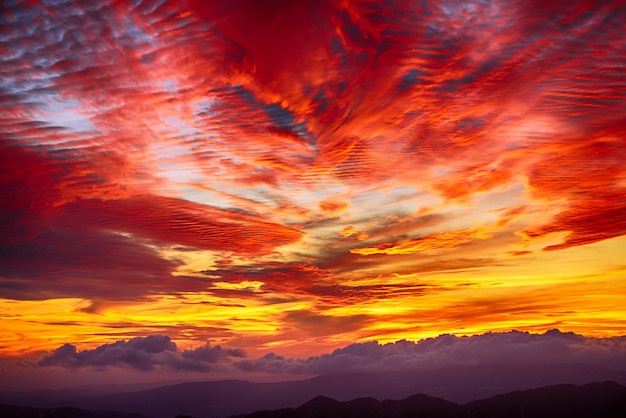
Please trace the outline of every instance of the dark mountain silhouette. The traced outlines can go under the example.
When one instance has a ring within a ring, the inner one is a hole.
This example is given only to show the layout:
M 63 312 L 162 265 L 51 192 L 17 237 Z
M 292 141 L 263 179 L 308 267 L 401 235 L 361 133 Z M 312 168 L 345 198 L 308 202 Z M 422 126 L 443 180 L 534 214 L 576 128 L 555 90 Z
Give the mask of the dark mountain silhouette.
M 243 415 L 239 415 L 233 418 L 425 418 L 595 418 L 623 418 L 626 414 L 626 387 L 615 382 L 585 384 L 581 386 L 569 385 L 558 385 L 509 393 L 471 402 L 461 405 L 438 398 L 422 394 L 413 395 L 401 400 L 388 400 L 380 401 L 371 397 L 359 398 L 348 401 L 340 401 L 324 396 L 317 396 L 295 408 L 286 408 L 275 410 L 263 410 Z M 59 407 L 47 409 L 0 404 L 0 417 L 15 418 L 149 418 L 143 414 L 79 409 L 71 407 Z M 207 418 L 212 415 L 177 414 L 168 415 L 168 418 L 185 418 L 202 417 Z M 172 405 L 173 409 L 184 410 L 186 405 Z
M 0 401 L 11 403 L 35 406 L 46 406 L 50 404 L 57 404 L 62 401 L 87 397 L 91 397 L 115 393 L 133 392 L 147 390 L 159 387 L 173 384 L 182 383 L 181 381 L 162 381 L 160 382 L 121 384 L 105 384 L 76 386 L 60 389 L 44 389 L 29 391 L 12 391 L 0 392 Z
M 525 417 L 544 418 L 571 418 L 584 417 L 611 418 L 626 417 L 626 387 L 615 382 L 605 382 L 601 383 L 592 383 L 580 386 L 570 385 L 559 385 L 510 393 L 496 396 L 488 399 L 475 401 L 465 405 L 469 416 L 491 418 L 501 417 L 520 418 Z
M 360 398 L 345 402 L 335 401 L 329 398 L 317 397 L 293 411 L 297 417 L 360 417 L 364 418 L 387 417 L 404 417 L 411 416 L 430 417 L 453 418 L 458 416 L 459 405 L 447 401 L 421 394 L 417 394 L 400 401 L 387 400 L 381 401 L 371 398 Z M 285 414 L 283 410 L 284 417 L 290 416 Z
M 139 414 L 110 411 L 91 411 L 68 407 L 61 407 L 45 409 L 10 405 L 0 404 L 0 417 L 5 418 L 148 418 Z
M 582 386 L 568 385 L 559 385 L 511 393 L 460 405 L 424 395 L 415 395 L 399 401 L 390 400 L 380 401 L 370 398 L 364 398 L 342 402 L 322 396 L 317 397 L 297 408 L 290 408 L 273 411 L 258 411 L 251 414 L 239 416 L 235 418 L 427 418 L 613 418 L 623 418 L 626 414 L 626 387 L 614 382 L 586 384 Z
M 177 415 L 185 415 L 208 418 L 250 413 L 259 410 L 272 410 L 282 408 L 295 408 L 318 395 L 344 401 L 360 398 L 389 399 L 404 399 L 416 393 L 420 393 L 458 403 L 464 403 L 508 392 L 565 383 L 576 384 L 610 380 L 626 385 L 626 372 L 585 365 L 526 364 L 526 365 L 471 366 L 423 371 L 406 371 L 325 375 L 301 381 L 266 383 L 257 383 L 242 381 L 193 382 L 164 386 L 147 390 L 91 396 L 76 396 L 76 390 L 64 397 L 62 392 L 13 395 L 0 394 L 0 402 L 44 408 L 50 408 L 62 405 L 91 410 L 107 410 L 112 408 L 122 411 L 139 413 L 146 416 L 158 418 L 171 418 Z
M 459 405 L 440 399 L 421 394 L 412 396 L 400 401 L 387 400 L 381 401 L 371 398 L 361 398 L 342 402 L 323 396 L 319 396 L 309 401 L 297 408 L 288 408 L 275 411 L 258 411 L 251 414 L 239 416 L 234 418 L 341 418 L 355 417 L 364 418 L 389 417 L 389 418 L 402 417 L 445 418 L 460 418 L 462 413 Z

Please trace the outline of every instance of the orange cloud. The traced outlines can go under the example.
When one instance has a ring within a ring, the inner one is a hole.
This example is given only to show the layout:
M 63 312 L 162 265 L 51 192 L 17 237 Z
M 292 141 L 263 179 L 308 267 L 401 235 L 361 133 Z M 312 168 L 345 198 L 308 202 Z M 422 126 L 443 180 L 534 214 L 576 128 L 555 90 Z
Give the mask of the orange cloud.
M 532 251 L 524 250 L 522 251 L 510 251 L 506 252 L 506 255 L 517 257 L 517 256 L 521 256 L 528 255 L 533 253 Z
M 341 212 L 345 211 L 349 206 L 347 202 L 340 201 L 334 200 L 327 200 L 321 201 L 318 205 L 321 211 L 329 215 L 334 215 Z
M 443 249 L 452 249 L 476 240 L 485 240 L 494 236 L 496 231 L 487 227 L 479 227 L 470 229 L 459 231 L 441 233 L 424 237 L 420 239 L 409 240 L 393 244 L 389 243 L 382 244 L 372 247 L 353 248 L 349 251 L 354 254 L 365 255 L 381 254 L 400 255 L 411 254 L 421 252 L 431 253 Z
M 347 226 L 340 231 L 340 235 L 344 237 L 349 237 L 357 233 L 357 229 L 355 227 L 351 226 Z

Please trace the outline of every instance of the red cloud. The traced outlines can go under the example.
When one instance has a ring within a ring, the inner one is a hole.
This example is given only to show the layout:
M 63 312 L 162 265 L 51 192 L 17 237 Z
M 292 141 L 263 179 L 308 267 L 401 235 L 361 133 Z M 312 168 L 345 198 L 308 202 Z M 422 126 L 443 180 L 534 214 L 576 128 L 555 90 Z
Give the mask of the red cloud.
M 554 199 L 565 204 L 566 208 L 542 225 L 532 226 L 523 231 L 523 235 L 530 239 L 557 232 L 564 232 L 568 234 L 563 243 L 547 247 L 546 250 L 555 250 L 592 243 L 626 234 L 626 169 L 622 163 L 626 159 L 625 142 L 618 140 L 607 140 L 606 133 L 598 138 L 579 138 L 579 145 L 558 144 L 554 151 L 563 150 L 562 152 L 535 164 L 530 174 L 529 183 L 534 196 L 545 199 Z M 612 135 L 619 134 L 626 138 L 626 130 L 621 126 L 614 126 Z
M 257 216 L 243 214 L 239 212 L 221 209 L 178 199 L 148 195 L 138 195 L 127 199 L 113 200 L 79 200 L 66 206 L 69 215 L 80 222 L 101 228 L 132 233 L 138 237 L 164 243 L 179 244 L 200 249 L 232 251 L 250 254 L 261 254 L 271 252 L 275 247 L 297 241 L 302 235 L 299 231 L 263 220 Z
M 297 241 L 302 235 L 297 230 L 267 221 L 260 217 L 171 198 L 145 194 L 133 195 L 132 191 L 106 182 L 108 177 L 82 176 L 78 173 L 108 173 L 97 169 L 107 168 L 96 158 L 95 165 L 71 158 L 53 158 L 31 149 L 4 142 L 1 148 L 0 167 L 5 174 L 0 181 L 2 188 L 0 261 L 0 272 L 6 297 L 35 299 L 75 295 L 79 296 L 118 299 L 134 298 L 149 292 L 172 292 L 181 287 L 188 291 L 204 288 L 200 283 L 190 283 L 183 278 L 172 280 L 171 273 L 179 264 L 165 260 L 146 243 L 186 245 L 190 247 L 248 254 L 261 254 L 273 251 L 275 247 Z M 112 188 L 120 190 L 125 197 L 109 193 Z M 133 233 L 132 239 L 119 233 Z M 95 194 L 106 198 L 91 198 Z M 80 199 L 82 193 L 89 199 Z M 126 286 L 118 287 L 121 280 Z

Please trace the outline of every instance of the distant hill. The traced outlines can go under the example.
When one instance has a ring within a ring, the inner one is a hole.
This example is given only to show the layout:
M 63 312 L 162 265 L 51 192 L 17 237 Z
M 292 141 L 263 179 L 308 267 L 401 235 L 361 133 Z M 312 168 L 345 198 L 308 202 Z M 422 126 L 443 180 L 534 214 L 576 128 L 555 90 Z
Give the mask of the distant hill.
M 0 417 L 5 418 L 149 418 L 138 414 L 109 411 L 91 411 L 68 407 L 60 407 L 47 409 L 0 404 Z
M 581 386 L 569 385 L 558 385 L 509 393 L 467 403 L 462 405 L 423 394 L 416 394 L 400 400 L 388 400 L 380 401 L 371 397 L 359 398 L 348 401 L 338 401 L 325 396 L 317 396 L 295 408 L 285 408 L 274 410 L 263 410 L 237 416 L 232 418 L 427 418 L 622 418 L 626 416 L 626 387 L 615 382 L 585 384 Z M 143 414 L 80 409 L 71 407 L 59 407 L 47 409 L 0 404 L 0 417 L 5 418 L 149 418 Z M 208 418 L 215 415 L 191 415 L 176 413 L 168 415 L 168 418 Z M 172 405 L 173 410 L 182 411 L 186 409 L 185 404 Z
M 458 367 L 425 371 L 405 371 L 324 375 L 301 381 L 262 383 L 235 380 L 206 382 L 194 382 L 163 386 L 147 390 L 131 391 L 94 395 L 77 391 L 42 391 L 27 393 L 0 394 L 0 402 L 42 408 L 53 408 L 61 405 L 90 410 L 107 410 L 111 409 L 142 414 L 147 417 L 162 418 L 172 418 L 178 415 L 209 418 L 251 413 L 258 410 L 272 410 L 282 408 L 294 408 L 319 395 L 342 401 L 364 398 L 400 400 L 417 393 L 421 393 L 460 404 L 514 391 L 567 383 L 580 385 L 589 382 L 610 380 L 626 385 L 626 371 L 616 371 L 588 365 L 565 365 L 527 364 L 472 367 Z
M 613 382 L 587 384 L 582 386 L 568 385 L 558 385 L 506 394 L 461 405 L 425 395 L 416 395 L 397 401 L 392 400 L 380 401 L 370 398 L 363 398 L 342 402 L 321 396 L 315 398 L 297 408 L 289 408 L 272 411 L 258 411 L 251 414 L 239 416 L 235 418 L 415 418 L 599 418 L 622 418 L 626 416 L 626 387 Z
M 496 396 L 488 399 L 480 400 L 469 403 L 464 406 L 469 416 L 489 418 L 505 417 L 516 418 L 595 418 L 613 418 L 626 417 L 626 387 L 615 382 L 605 382 L 601 383 L 592 383 L 580 386 L 570 385 L 558 385 L 510 393 Z
M 440 399 L 421 394 L 412 396 L 400 401 L 387 400 L 381 401 L 371 398 L 360 398 L 349 401 L 340 402 L 327 397 L 319 396 L 313 399 L 296 409 L 290 408 L 273 411 L 258 411 L 254 413 L 232 418 L 345 418 L 351 417 L 368 418 L 384 417 L 395 418 L 413 417 L 454 418 L 461 417 L 459 405 Z

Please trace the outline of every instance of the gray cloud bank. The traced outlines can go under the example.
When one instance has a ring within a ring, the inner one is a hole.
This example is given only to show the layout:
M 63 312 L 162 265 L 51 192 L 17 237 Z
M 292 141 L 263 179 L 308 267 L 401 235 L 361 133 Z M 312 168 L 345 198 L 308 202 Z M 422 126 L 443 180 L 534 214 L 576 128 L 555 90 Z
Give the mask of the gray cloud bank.
M 533 334 L 517 331 L 458 337 L 449 334 L 414 342 L 403 340 L 394 343 L 380 344 L 376 342 L 356 343 L 323 355 L 310 357 L 306 359 L 292 358 L 271 353 L 256 359 L 248 359 L 244 350 L 205 345 L 191 350 L 181 350 L 166 336 L 156 335 L 101 345 L 95 349 L 78 351 L 74 345 L 65 344 L 38 362 L 38 366 L 57 366 L 74 369 L 88 367 L 95 368 L 124 367 L 142 370 L 163 369 L 193 371 L 224 371 L 307 374 L 326 374 L 348 372 L 369 372 L 400 370 L 425 370 L 457 366 L 546 363 L 559 364 L 575 363 L 588 364 L 614 369 L 626 370 L 626 337 L 594 338 L 552 330 L 542 334 Z

